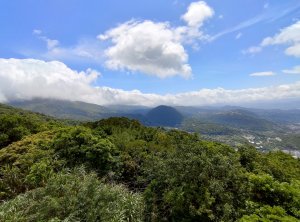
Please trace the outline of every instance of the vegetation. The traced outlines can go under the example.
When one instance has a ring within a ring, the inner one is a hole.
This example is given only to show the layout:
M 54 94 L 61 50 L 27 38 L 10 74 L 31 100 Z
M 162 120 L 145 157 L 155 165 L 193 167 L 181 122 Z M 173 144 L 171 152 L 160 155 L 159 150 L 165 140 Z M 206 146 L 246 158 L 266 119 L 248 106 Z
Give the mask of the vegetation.
M 134 106 L 108 106 L 106 107 L 88 103 L 62 100 L 36 98 L 31 100 L 21 101 L 14 101 L 9 104 L 23 109 L 41 113 L 61 119 L 71 119 L 73 124 L 74 120 L 81 121 L 93 121 L 105 118 L 114 117 L 125 117 L 138 120 L 146 126 L 153 126 L 176 127 L 185 131 L 201 133 L 203 139 L 225 143 L 235 147 L 244 144 L 251 144 L 263 151 L 268 151 L 276 149 L 284 150 L 286 152 L 293 152 L 296 156 L 300 157 L 300 153 L 296 152 L 300 150 L 299 135 L 300 130 L 299 126 L 300 114 L 300 110 L 275 110 L 255 109 L 239 107 L 181 107 L 159 106 L 152 109 L 148 107 Z
M 243 222 L 254 221 L 300 221 L 300 161 L 282 152 L 260 153 L 253 147 L 244 145 L 234 149 L 228 145 L 203 140 L 197 134 L 174 130 L 166 130 L 162 128 L 152 128 L 141 125 L 138 121 L 125 118 L 111 118 L 89 123 L 71 124 L 53 119 L 43 115 L 22 111 L 5 106 L 0 106 L 0 133 L 2 140 L 0 152 L 0 221 L 131 221 L 239 221 Z
M 0 149 L 8 145 L 13 142 L 17 141 L 23 138 L 24 136 L 37 133 L 49 129 L 55 128 L 63 124 L 57 121 L 50 117 L 43 115 L 36 114 L 31 112 L 24 111 L 6 106 L 0 104 Z
M 143 201 L 141 195 L 132 193 L 122 186 L 112 185 L 105 184 L 98 180 L 96 174 L 88 174 L 81 168 L 77 168 L 69 172 L 64 172 L 53 175 L 44 187 L 37 188 L 3 204 L 0 207 L 0 221 L 25 221 L 29 222 L 40 221 L 93 221 L 114 222 L 131 221 L 135 222 L 142 221 L 143 217 Z

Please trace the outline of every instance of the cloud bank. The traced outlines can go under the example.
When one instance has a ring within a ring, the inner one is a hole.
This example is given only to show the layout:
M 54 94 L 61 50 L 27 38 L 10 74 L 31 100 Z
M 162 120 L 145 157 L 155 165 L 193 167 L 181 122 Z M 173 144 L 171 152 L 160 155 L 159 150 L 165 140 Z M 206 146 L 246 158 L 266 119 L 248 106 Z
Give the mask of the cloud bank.
M 186 92 L 182 93 L 161 95 L 157 94 L 147 94 L 143 93 L 138 90 L 127 91 L 108 87 L 94 87 L 93 82 L 101 75 L 97 71 L 90 69 L 79 72 L 71 69 L 61 62 L 56 61 L 48 62 L 32 59 L 0 59 L 0 102 L 6 102 L 19 99 L 26 100 L 34 98 L 46 98 L 61 99 L 75 101 L 82 101 L 101 105 L 116 104 L 137 105 L 154 106 L 160 104 L 194 106 L 220 104 L 238 104 L 247 101 L 247 102 L 270 101 L 294 98 L 300 98 L 300 81 L 290 84 L 260 88 L 254 88 L 234 90 L 230 90 L 222 88 L 210 89 L 201 89 L 197 91 Z

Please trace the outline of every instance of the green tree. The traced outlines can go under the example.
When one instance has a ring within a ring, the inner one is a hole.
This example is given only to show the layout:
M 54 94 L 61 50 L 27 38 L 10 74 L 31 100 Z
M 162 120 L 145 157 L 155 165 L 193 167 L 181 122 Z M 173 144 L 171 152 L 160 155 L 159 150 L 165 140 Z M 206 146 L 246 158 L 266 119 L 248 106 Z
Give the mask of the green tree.
M 83 164 L 89 168 L 94 170 L 98 172 L 102 176 L 106 175 L 108 172 L 112 172 L 118 168 L 118 152 L 114 145 L 109 140 L 105 139 L 93 134 L 92 130 L 85 127 L 78 126 L 76 127 L 71 127 L 62 129 L 58 131 L 51 145 L 51 149 L 53 149 L 55 153 L 59 158 L 64 159 L 69 167 L 79 166 L 77 165 Z
M 241 216 L 240 210 L 244 207 L 245 200 L 247 197 L 247 192 L 245 184 L 245 178 L 243 175 L 243 170 L 239 163 L 239 159 L 234 150 L 226 146 L 210 142 L 187 143 L 177 148 L 175 152 L 166 153 L 162 153 L 152 159 L 145 168 L 146 177 L 150 179 L 150 184 L 145 191 L 146 211 L 150 216 L 148 221 L 233 221 Z

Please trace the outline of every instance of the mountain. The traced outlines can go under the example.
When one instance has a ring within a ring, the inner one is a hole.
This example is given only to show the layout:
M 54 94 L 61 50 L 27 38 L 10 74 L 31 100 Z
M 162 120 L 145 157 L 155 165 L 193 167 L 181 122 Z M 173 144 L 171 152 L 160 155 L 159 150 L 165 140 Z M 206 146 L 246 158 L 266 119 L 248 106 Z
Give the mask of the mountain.
M 126 117 L 130 119 L 137 119 L 142 123 L 146 125 L 151 125 L 147 119 L 145 115 L 150 109 L 146 107 L 138 106 L 125 106 L 121 105 L 117 106 L 106 106 L 106 107 L 94 104 L 76 101 L 59 100 L 49 99 L 42 99 L 38 98 L 38 99 L 18 101 L 13 101 L 8 104 L 14 107 L 20 108 L 34 112 L 40 113 L 61 119 L 67 119 L 83 121 L 92 121 L 112 117 Z
M 161 105 L 161 106 L 156 107 L 148 112 L 146 116 L 147 120 L 149 121 L 151 125 L 158 126 L 167 126 L 172 127 L 179 126 L 182 122 L 184 118 L 182 114 L 174 108 L 169 106 L 165 106 Z
M 262 118 L 275 122 L 280 123 L 300 123 L 300 109 L 285 110 L 275 109 L 267 110 L 257 109 L 252 111 L 254 112 Z
M 70 119 L 84 121 L 92 121 L 110 117 L 124 117 L 137 120 L 147 126 L 175 127 L 190 132 L 200 133 L 204 139 L 222 142 L 235 146 L 249 143 L 262 150 L 272 150 L 278 148 L 284 150 L 293 150 L 300 149 L 299 145 L 300 119 L 300 110 L 269 110 L 248 108 L 233 106 L 213 107 L 186 107 L 180 106 L 176 107 L 164 106 L 159 106 L 152 109 L 144 106 L 125 106 L 127 105 L 102 106 L 81 102 L 45 99 L 36 99 L 25 101 L 16 101 L 9 103 L 13 106 L 63 119 Z
M 266 131 L 276 129 L 274 128 L 279 127 L 274 123 L 265 119 L 261 118 L 257 115 L 256 114 L 246 110 L 229 110 L 231 111 L 226 111 L 209 114 L 205 114 L 205 119 L 209 122 L 220 124 L 232 127 L 259 131 Z
M 205 124 L 217 124 L 222 125 L 228 127 L 232 127 L 245 130 L 264 131 L 272 130 L 281 128 L 279 125 L 282 123 L 274 120 L 276 119 L 271 117 L 274 112 L 268 110 L 256 109 L 250 109 L 242 107 L 232 106 L 224 106 L 222 107 L 177 107 L 175 108 L 185 115 L 186 119 L 192 119 L 198 123 Z M 297 113 L 291 111 L 284 110 L 277 112 L 278 117 L 276 120 L 280 118 L 285 119 L 283 118 L 294 120 L 298 118 Z M 287 112 L 293 114 L 289 117 L 284 117 Z M 214 125 L 210 125 L 211 128 Z
M 50 99 L 32 99 L 34 100 L 16 101 L 10 102 L 9 105 L 31 111 L 41 113 L 58 118 L 64 119 L 85 120 L 94 120 L 108 117 L 113 115 L 113 111 L 103 106 L 83 102 L 75 101 L 58 100 Z
M 109 108 L 107 109 L 111 110 L 116 113 L 122 113 L 133 114 L 146 115 L 153 107 L 140 106 L 136 105 L 107 105 L 106 108 Z
M 85 121 L 90 121 L 114 116 L 117 117 L 123 116 L 132 119 L 136 119 L 146 125 L 159 126 L 177 127 L 186 119 L 192 118 L 198 122 L 209 124 L 204 126 L 208 127 L 214 132 L 214 124 L 218 129 L 218 133 L 223 127 L 216 126 L 218 124 L 228 127 L 240 128 L 249 130 L 264 131 L 272 130 L 278 128 L 278 124 L 286 124 L 291 123 L 296 124 L 300 122 L 300 110 L 273 110 L 253 109 L 233 106 L 215 107 L 188 107 L 180 106 L 176 107 L 164 106 L 159 106 L 153 109 L 143 106 L 113 105 L 104 107 L 99 105 L 76 101 L 71 101 L 48 99 L 32 99 L 34 100 L 16 101 L 9 102 L 9 105 L 31 111 L 41 113 L 62 119 L 71 119 Z

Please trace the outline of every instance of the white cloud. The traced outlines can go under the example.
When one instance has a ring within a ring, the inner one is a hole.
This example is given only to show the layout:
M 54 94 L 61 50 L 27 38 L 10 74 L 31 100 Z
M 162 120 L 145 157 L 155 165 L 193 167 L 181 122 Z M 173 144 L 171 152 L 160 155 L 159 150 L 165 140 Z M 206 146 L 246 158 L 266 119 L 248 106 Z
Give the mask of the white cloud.
M 290 74 L 300 74 L 300 66 L 296 66 L 291 69 L 282 70 L 283 73 Z
M 192 74 L 192 70 L 188 62 L 188 55 L 184 45 L 189 44 L 195 49 L 199 49 L 198 40 L 208 39 L 208 37 L 202 33 L 200 29 L 204 21 L 213 16 L 214 12 L 205 2 L 200 1 L 191 3 L 186 12 L 181 18 L 187 23 L 187 26 L 172 27 L 168 22 L 154 22 L 150 20 L 137 21 L 133 20 L 126 22 L 99 35 L 98 38 L 103 41 L 108 40 L 112 44 L 105 50 L 106 62 L 107 67 L 114 70 L 126 70 L 136 72 L 140 72 L 162 78 L 170 77 L 178 75 L 188 79 Z
M 214 15 L 214 10 L 205 3 L 207 2 L 201 1 L 197 2 L 194 2 L 190 4 L 187 11 L 182 17 L 183 20 L 191 27 L 196 27 L 198 28 L 202 26 L 204 21 L 210 18 Z
M 136 21 L 130 21 L 108 31 L 103 35 L 99 35 L 99 39 L 104 40 L 111 39 L 113 45 L 104 52 L 108 59 L 106 62 L 107 67 L 115 70 L 126 69 L 132 71 L 138 71 L 163 78 L 178 75 L 180 75 L 186 78 L 191 77 L 191 67 L 187 64 L 188 56 L 183 46 L 179 40 L 180 35 L 176 35 L 175 30 L 170 27 L 168 23 L 155 23 L 151 21 L 144 21 L 140 22 Z
M 267 71 L 263 72 L 258 72 L 250 74 L 250 76 L 257 77 L 269 76 L 273 76 L 276 75 L 274 72 L 270 71 Z
M 88 68 L 86 71 L 79 72 L 72 70 L 62 63 L 57 61 L 47 62 L 41 60 L 29 59 L 0 59 L 0 93 L 2 100 L 25 99 L 30 99 L 35 97 L 48 98 L 58 98 L 62 99 L 73 100 L 77 98 L 81 100 L 88 100 L 93 95 L 94 89 L 90 87 L 90 84 L 101 74 L 96 71 Z
M 89 69 L 86 71 L 79 72 L 71 69 L 64 64 L 56 61 L 46 62 L 41 60 L 27 59 L 0 59 L 0 101 L 3 102 L 18 99 L 47 98 L 61 99 L 83 101 L 102 105 L 113 104 L 140 105 L 153 106 L 161 104 L 194 106 L 218 104 L 237 104 L 245 102 L 270 101 L 293 98 L 300 98 L 300 81 L 290 84 L 260 88 L 254 88 L 234 90 L 229 90 L 221 88 L 211 89 L 203 89 L 196 91 L 182 93 L 161 95 L 157 94 L 146 94 L 136 90 L 128 91 L 106 87 L 93 87 L 92 82 L 100 75 L 97 71 Z
M 44 35 L 43 35 L 41 30 L 39 30 L 35 29 L 34 31 L 33 29 L 33 34 L 35 35 L 40 39 L 44 41 L 47 45 L 48 50 L 51 50 L 55 48 L 59 45 L 59 41 L 54 39 L 51 39 Z
M 290 56 L 300 57 L 300 43 L 296 44 L 290 47 L 285 50 L 285 53 Z
M 262 48 L 270 45 L 286 45 L 290 47 L 286 48 L 285 53 L 290 56 L 300 57 L 300 21 L 297 21 L 297 22 L 281 30 L 279 33 L 272 37 L 268 37 L 263 40 L 261 44 Z
M 33 34 L 40 35 L 42 34 L 42 31 L 38 29 L 34 29 L 33 32 Z
M 263 47 L 255 46 L 251 46 L 253 47 L 249 47 L 248 49 L 242 51 L 243 54 L 255 54 L 261 52 L 262 48 Z
M 43 31 L 38 29 L 33 30 L 33 34 L 43 41 L 47 44 L 47 52 L 26 50 L 20 53 L 26 56 L 49 60 L 58 60 L 66 62 L 72 61 L 78 63 L 96 63 L 105 64 L 109 69 L 133 72 L 138 72 L 163 78 L 175 76 L 180 76 L 184 78 L 188 78 L 192 76 L 192 69 L 188 62 L 188 54 L 185 46 L 189 45 L 195 50 L 200 49 L 199 42 L 210 39 L 200 29 L 205 21 L 209 18 L 213 16 L 214 12 L 204 1 L 190 3 L 186 13 L 181 18 L 188 24 L 181 26 L 171 26 L 169 22 L 156 22 L 149 20 L 142 20 L 138 21 L 133 19 L 118 25 L 102 34 L 98 35 L 98 40 L 94 39 L 86 39 L 71 46 L 62 46 L 58 40 L 52 39 L 43 34 Z M 108 42 L 104 43 L 105 39 Z M 104 48 L 108 44 L 110 45 Z

